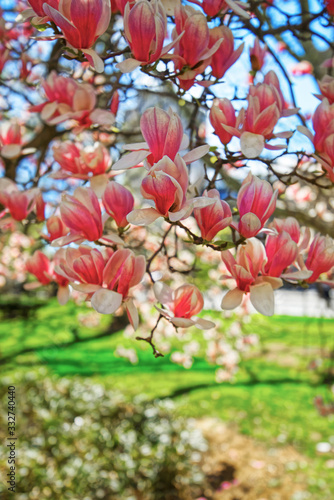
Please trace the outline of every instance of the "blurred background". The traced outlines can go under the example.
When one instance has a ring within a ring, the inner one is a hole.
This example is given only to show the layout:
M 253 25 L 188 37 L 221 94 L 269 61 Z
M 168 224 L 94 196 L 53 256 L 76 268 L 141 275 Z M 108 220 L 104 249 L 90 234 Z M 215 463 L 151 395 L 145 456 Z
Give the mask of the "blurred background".
M 232 315 L 226 318 L 217 310 L 206 311 L 205 317 L 214 319 L 224 342 L 220 347 L 220 372 L 213 360 L 213 343 L 198 330 L 169 338 L 167 330 L 157 337 L 157 346 L 166 351 L 164 357 L 155 358 L 149 345 L 136 341 L 130 329 L 122 326 L 122 315 L 112 322 L 110 317 L 99 315 L 85 305 L 69 304 L 60 309 L 56 299 L 7 295 L 1 297 L 1 455 L 6 458 L 7 412 L 8 385 L 16 386 L 16 418 L 18 442 L 17 499 L 169 499 L 294 499 L 332 499 L 334 492 L 333 318 L 325 300 L 314 294 L 313 303 L 322 306 L 322 315 L 300 316 L 277 315 L 269 319 L 257 314 Z M 4 487 L 8 463 L 1 461 L 1 499 L 14 498 Z M 277 304 L 284 309 L 284 291 Z M 248 349 L 240 348 L 241 338 Z

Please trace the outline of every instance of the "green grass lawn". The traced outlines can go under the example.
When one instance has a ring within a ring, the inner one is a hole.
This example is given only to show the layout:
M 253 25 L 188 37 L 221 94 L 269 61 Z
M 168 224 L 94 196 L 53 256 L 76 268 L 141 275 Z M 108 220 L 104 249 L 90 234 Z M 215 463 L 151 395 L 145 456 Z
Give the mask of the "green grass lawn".
M 305 463 L 309 480 L 309 489 L 312 499 L 332 499 L 334 495 L 334 468 L 328 468 L 334 458 L 333 454 L 318 455 L 316 451 L 316 444 L 323 441 L 329 442 L 334 446 L 334 416 L 326 418 L 319 416 L 313 404 L 314 396 L 321 395 L 327 401 L 331 398 L 328 386 L 324 383 L 322 373 L 308 370 L 309 361 L 332 351 L 334 344 L 334 320 L 309 318 L 275 317 L 268 319 L 256 314 L 247 326 L 248 333 L 257 333 L 260 338 L 260 347 L 252 351 L 242 363 L 234 383 L 216 384 L 215 379 L 215 367 L 211 366 L 200 356 L 196 358 L 192 368 L 187 370 L 171 362 L 168 355 L 163 358 L 154 358 L 148 345 L 124 337 L 121 332 L 110 337 L 77 344 L 62 350 L 57 345 L 73 338 L 71 330 L 77 323 L 77 314 L 86 310 L 85 306 L 79 308 L 72 303 L 61 309 L 54 300 L 36 311 L 36 316 L 31 319 L 2 319 L 0 325 L 1 357 L 23 348 L 49 345 L 49 349 L 39 350 L 37 354 L 29 353 L 1 367 L 3 373 L 10 373 L 14 365 L 21 370 L 29 370 L 37 364 L 45 364 L 52 371 L 61 376 L 77 375 L 90 377 L 108 386 L 122 390 L 129 398 L 140 393 L 145 393 L 150 398 L 170 397 L 179 403 L 179 412 L 184 415 L 194 417 L 210 416 L 236 422 L 240 431 L 266 443 L 269 447 L 291 444 L 310 461 Z M 114 355 L 117 344 L 136 348 L 139 361 L 136 365 Z M 101 326 L 94 328 L 82 328 L 79 333 L 82 337 L 96 335 L 107 325 L 111 318 L 103 317 Z M 221 313 L 213 312 L 212 317 L 221 317 Z M 176 349 L 180 343 L 176 340 L 174 344 Z M 331 363 L 328 358 L 323 367 Z M 199 342 L 202 333 L 198 331 Z

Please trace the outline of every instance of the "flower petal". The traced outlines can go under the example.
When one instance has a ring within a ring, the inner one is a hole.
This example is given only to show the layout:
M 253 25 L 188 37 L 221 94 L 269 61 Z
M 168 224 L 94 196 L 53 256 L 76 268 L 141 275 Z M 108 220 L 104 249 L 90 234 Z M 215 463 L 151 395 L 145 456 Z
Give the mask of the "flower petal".
M 115 312 L 120 306 L 122 302 L 122 295 L 116 292 L 101 288 L 95 292 L 91 299 L 91 304 L 94 309 L 101 314 L 111 314 Z
M 250 287 L 250 301 L 257 311 L 266 316 L 272 316 L 274 313 L 274 293 L 272 287 L 269 283 L 261 283 L 261 284 Z
M 236 287 L 235 289 L 228 291 L 223 298 L 221 305 L 222 310 L 223 309 L 230 310 L 235 308 L 241 305 L 243 298 L 244 292 L 240 290 Z

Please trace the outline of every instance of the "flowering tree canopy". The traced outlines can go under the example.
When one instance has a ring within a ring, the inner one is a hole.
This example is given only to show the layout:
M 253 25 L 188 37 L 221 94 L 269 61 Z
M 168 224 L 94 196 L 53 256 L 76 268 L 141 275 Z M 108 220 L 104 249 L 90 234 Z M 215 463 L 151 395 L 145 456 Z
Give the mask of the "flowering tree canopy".
M 221 302 L 221 317 L 240 306 L 247 312 L 249 300 L 258 312 L 269 317 L 274 314 L 274 291 L 286 283 L 305 288 L 316 282 L 331 283 L 334 260 L 333 192 L 334 176 L 334 1 L 312 4 L 302 0 L 190 0 L 66 0 L 1 1 L 0 40 L 0 286 L 4 292 L 19 281 L 27 291 L 40 287 L 56 292 L 61 305 L 70 300 L 86 300 L 99 314 L 120 315 L 125 311 L 131 328 L 144 333 L 136 338 L 149 342 L 156 356 L 162 356 L 164 339 L 179 329 L 197 327 L 208 341 L 207 360 L 225 366 L 217 378 L 222 380 L 234 370 L 238 351 L 226 347 L 212 321 L 201 315 L 206 292 L 228 289 Z M 187 352 L 174 354 L 174 360 L 188 366 L 196 347 L 189 344 Z M 243 338 L 243 346 L 255 340 Z M 160 347 L 155 340 L 160 328 Z

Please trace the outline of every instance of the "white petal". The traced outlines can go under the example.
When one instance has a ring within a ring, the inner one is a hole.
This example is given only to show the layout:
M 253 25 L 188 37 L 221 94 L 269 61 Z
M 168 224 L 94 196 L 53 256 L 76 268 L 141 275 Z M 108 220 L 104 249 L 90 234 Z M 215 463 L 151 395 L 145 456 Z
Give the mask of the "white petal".
M 236 287 L 235 289 L 228 291 L 223 298 L 221 305 L 221 309 L 231 310 L 241 305 L 243 298 L 244 292 L 240 290 Z
M 129 319 L 135 331 L 136 331 L 139 325 L 139 317 L 137 309 L 134 304 L 133 300 L 131 299 L 129 299 L 126 303 L 126 307 Z
M 56 239 L 52 241 L 51 246 L 54 247 L 61 247 L 74 242 L 79 244 L 80 243 L 84 241 L 84 240 L 81 235 L 72 234 L 68 234 L 70 235 L 63 236 Z
M 176 327 L 185 328 L 192 326 L 195 326 L 195 322 L 189 319 L 183 318 L 171 318 L 170 320 Z
M 2 157 L 10 159 L 13 158 L 17 158 L 21 153 L 21 145 L 17 144 L 10 144 L 3 146 L 1 150 L 1 156 L 4 156 Z
M 96 291 L 92 297 L 91 302 L 92 306 L 95 310 L 101 314 L 111 314 L 115 312 L 120 306 L 122 302 L 122 295 L 116 292 L 101 288 L 97 291 Z
M 114 243 L 120 245 L 124 245 L 124 241 L 117 235 L 112 233 L 108 233 L 110 234 L 103 235 L 98 241 L 102 243 L 106 242 L 109 243 Z
M 261 153 L 265 145 L 264 137 L 258 134 L 254 134 L 250 132 L 245 132 L 241 134 L 240 141 L 241 150 L 246 158 L 254 158 L 258 157 Z
M 108 177 L 105 173 L 100 175 L 94 176 L 90 178 L 90 185 L 93 190 L 97 196 L 98 198 L 102 198 L 106 187 L 108 183 Z
M 225 0 L 225 1 L 227 4 L 232 10 L 233 11 L 241 17 L 245 18 L 246 19 L 250 19 L 250 15 L 243 9 L 235 2 L 232 0 Z
M 287 273 L 282 274 L 281 276 L 283 279 L 290 280 L 294 281 L 305 280 L 311 277 L 314 271 L 302 270 L 300 271 L 299 271 Z
M 274 313 L 274 293 L 272 287 L 269 283 L 264 283 L 257 285 L 250 287 L 250 299 L 252 304 L 258 312 L 266 316 L 272 316 Z
M 132 58 L 129 58 L 115 65 L 122 73 L 130 73 L 141 65 L 141 62 L 136 60 Z
M 140 143 L 135 143 L 127 144 L 123 145 L 123 150 L 133 151 L 144 150 L 148 151 L 149 149 L 148 144 L 145 142 L 138 142 Z
M 206 320 L 202 318 L 195 318 L 195 325 L 200 329 L 207 330 L 215 327 L 215 323 L 211 322 L 213 321 Z
M 304 135 L 313 143 L 314 136 L 313 135 L 309 129 L 305 126 L 299 125 L 298 127 L 297 125 L 297 130 Z
M 132 225 L 144 226 L 148 225 L 155 221 L 157 218 L 161 217 L 161 215 L 156 209 L 152 208 L 146 208 L 142 209 L 136 209 L 131 212 L 127 215 L 127 219 L 129 223 L 134 224 Z
M 173 291 L 169 286 L 164 283 L 160 281 L 159 281 L 155 283 L 154 282 L 153 289 L 154 293 L 157 300 L 162 304 L 167 304 L 172 302 L 173 300 Z
M 92 68 L 96 70 L 96 72 L 101 73 L 104 71 L 104 63 L 103 61 L 95 51 L 96 50 L 90 49 L 82 49 L 82 52 L 86 55 L 88 60 L 92 67 Z
M 138 164 L 142 163 L 142 161 L 150 155 L 150 151 L 146 150 L 140 150 L 138 151 L 134 151 L 125 155 L 112 166 L 112 170 L 122 170 L 137 166 Z
M 209 151 L 211 146 L 207 145 L 203 145 L 198 147 L 191 151 L 187 153 L 182 157 L 186 164 L 189 164 L 201 158 L 206 155 Z

